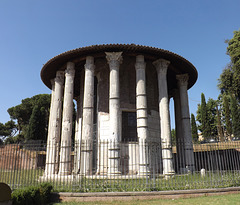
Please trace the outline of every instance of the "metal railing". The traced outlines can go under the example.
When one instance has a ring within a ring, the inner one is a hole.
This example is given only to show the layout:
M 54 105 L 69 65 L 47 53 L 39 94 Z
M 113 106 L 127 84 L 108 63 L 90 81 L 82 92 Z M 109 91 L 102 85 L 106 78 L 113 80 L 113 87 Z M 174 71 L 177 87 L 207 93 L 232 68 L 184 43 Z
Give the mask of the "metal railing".
M 47 145 L 43 143 L 32 144 L 12 144 L 0 146 L 0 182 L 5 182 L 13 189 L 34 185 L 47 181 L 52 183 L 56 191 L 93 192 L 122 191 L 150 191 L 173 190 L 195 189 L 240 186 L 240 141 L 234 141 L 203 144 L 194 144 L 192 149 L 194 160 L 193 170 L 188 169 L 187 161 L 186 150 L 186 143 L 179 143 L 171 148 L 172 152 L 171 161 L 173 167 L 174 173 L 170 175 L 163 174 L 162 151 L 160 141 L 148 142 L 114 142 L 107 140 L 101 141 L 94 141 L 76 142 L 71 146 L 67 147 L 70 151 L 70 157 L 71 161 L 65 162 L 71 164 L 67 167 L 69 172 L 61 175 L 58 173 L 59 163 L 59 156 L 55 157 L 54 161 L 55 165 L 54 172 L 49 173 L 45 170 L 46 165 L 49 161 L 46 156 L 50 157 L 47 153 Z M 51 144 L 56 150 L 61 150 L 58 144 Z

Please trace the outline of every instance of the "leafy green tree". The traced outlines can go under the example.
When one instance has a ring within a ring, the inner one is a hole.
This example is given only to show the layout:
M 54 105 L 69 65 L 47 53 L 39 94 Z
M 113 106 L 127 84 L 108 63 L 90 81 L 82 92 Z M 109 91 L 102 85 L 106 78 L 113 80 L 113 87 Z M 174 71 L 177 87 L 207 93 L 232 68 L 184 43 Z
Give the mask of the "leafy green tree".
M 198 132 L 195 118 L 194 114 L 191 114 L 191 129 L 193 141 L 196 142 L 198 141 Z
M 17 128 L 15 122 L 12 120 L 9 121 L 5 123 L 6 124 L 0 123 L 0 138 L 5 139 L 7 137 L 12 137 L 16 134 L 17 130 Z
M 240 68 L 240 29 L 239 31 L 235 31 L 233 32 L 234 34 L 233 38 L 229 40 L 227 40 L 228 45 L 227 50 L 227 54 L 229 55 L 234 66 L 233 66 L 235 70 L 239 70 Z
M 231 99 L 231 109 L 232 125 L 233 130 L 232 128 L 232 130 L 234 137 L 240 137 L 240 111 L 239 106 L 235 97 L 232 94 Z
M 233 75 L 232 64 L 229 64 L 223 71 L 221 74 L 219 79 L 218 80 L 218 87 L 220 90 L 221 94 L 223 94 L 227 95 L 233 93 L 234 93 L 233 80 Z
M 38 138 L 37 136 L 33 137 L 33 136 L 34 135 L 29 133 L 34 133 L 33 124 L 34 119 L 36 119 L 36 117 L 37 113 L 40 117 L 38 120 L 41 125 L 40 128 L 42 131 L 40 132 L 42 137 L 42 140 L 45 140 L 45 134 L 41 134 L 47 132 L 48 124 L 49 113 L 50 101 L 51 99 L 49 94 L 40 94 L 34 96 L 30 98 L 23 99 L 21 104 L 18 105 L 14 107 L 8 108 L 8 112 L 12 120 L 16 120 L 17 122 L 17 127 L 20 135 L 23 136 L 28 139 L 33 139 Z M 30 120 L 31 119 L 32 119 L 31 126 L 31 128 L 29 128 Z M 35 111 L 33 113 L 33 111 L 35 107 Z M 43 123 L 45 126 L 42 125 Z
M 222 94 L 224 93 L 227 94 L 234 94 L 235 96 L 238 100 L 239 103 L 240 99 L 240 30 L 238 31 L 234 31 L 234 35 L 232 39 L 226 41 L 227 44 L 228 42 L 227 53 L 231 59 L 231 63 L 225 68 L 220 76 L 218 86 Z

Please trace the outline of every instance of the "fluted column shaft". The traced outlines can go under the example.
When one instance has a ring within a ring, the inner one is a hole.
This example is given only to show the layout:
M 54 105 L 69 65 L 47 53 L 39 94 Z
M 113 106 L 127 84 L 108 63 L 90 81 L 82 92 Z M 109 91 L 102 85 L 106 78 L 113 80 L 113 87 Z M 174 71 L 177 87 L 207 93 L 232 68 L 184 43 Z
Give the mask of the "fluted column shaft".
M 64 92 L 63 111 L 62 128 L 61 145 L 59 174 L 62 175 L 66 175 L 71 173 L 71 145 L 72 127 L 73 107 L 73 99 L 74 79 L 75 71 L 74 67 L 74 63 L 68 61 L 67 66 L 67 67 L 65 71 L 65 83 Z
M 46 162 L 45 175 L 49 175 L 57 173 L 58 169 L 59 157 L 59 152 L 60 132 L 61 126 L 62 106 L 63 90 L 64 76 L 64 72 L 60 71 L 57 71 L 56 76 L 53 81 L 52 84 L 52 91 L 51 104 L 49 120 L 48 139 L 46 158 Z
M 94 71 L 95 67 L 94 63 L 94 59 L 91 55 L 86 58 L 85 71 L 84 91 L 83 106 L 83 120 L 82 125 L 81 156 L 81 166 L 80 170 L 81 174 L 91 174 L 92 172 L 92 163 L 93 133 L 93 123 L 94 101 Z
M 193 150 L 192 137 L 191 132 L 190 115 L 189 110 L 188 95 L 187 91 L 188 81 L 189 77 L 188 74 L 184 74 L 180 75 L 177 75 L 176 77 L 178 81 L 178 85 L 180 94 L 181 110 L 182 122 L 182 132 L 184 139 L 185 154 L 186 160 L 185 158 L 186 164 L 186 166 L 187 170 L 191 171 L 191 172 L 195 170 L 194 159 Z
M 170 63 L 170 62 L 163 59 L 159 59 L 159 60 L 153 62 L 153 65 L 156 67 L 158 75 L 159 100 L 159 109 L 160 119 L 161 139 L 162 152 L 163 168 L 163 174 L 166 175 L 170 175 L 174 174 L 173 165 L 172 149 L 171 140 L 170 120 L 169 109 L 168 91 L 167 84 L 167 70 Z
M 122 61 L 122 52 L 106 52 L 106 57 L 110 68 L 109 91 L 109 104 L 110 126 L 110 141 L 108 153 L 108 173 L 112 175 L 116 175 L 120 174 L 119 166 L 120 162 L 120 146 L 119 148 L 120 132 L 119 128 L 120 126 L 120 119 L 119 121 L 120 113 L 120 100 L 119 79 L 119 68 Z
M 140 55 L 139 54 L 136 58 L 136 62 L 135 66 L 136 70 L 136 100 L 137 120 L 137 133 L 139 141 L 139 175 L 148 175 L 149 173 L 148 149 L 148 143 L 147 145 L 148 135 L 148 120 L 147 105 L 146 84 L 146 77 L 145 72 L 146 64 L 144 61 L 144 56 Z

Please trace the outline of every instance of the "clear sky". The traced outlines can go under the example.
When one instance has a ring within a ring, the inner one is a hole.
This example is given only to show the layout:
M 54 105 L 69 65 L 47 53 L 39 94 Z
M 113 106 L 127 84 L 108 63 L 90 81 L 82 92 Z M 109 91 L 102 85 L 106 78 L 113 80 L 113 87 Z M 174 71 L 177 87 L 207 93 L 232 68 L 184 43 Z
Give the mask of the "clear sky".
M 181 55 L 192 63 L 197 69 L 199 74 L 197 83 L 189 91 L 190 112 L 195 115 L 202 91 L 207 98 L 217 99 L 219 92 L 217 88 L 217 80 L 224 67 L 231 61 L 226 54 L 226 45 L 224 41 L 233 37 L 233 31 L 240 29 L 240 0 L 234 0 L 40 0 L 0 0 L 0 108 L 0 122 L 5 123 L 10 119 L 6 109 L 20 104 L 22 99 L 38 94 L 51 92 L 42 82 L 40 78 L 40 72 L 43 65 L 51 58 L 63 52 L 80 47 L 98 44 L 119 43 L 131 44 L 132 43 L 165 49 Z

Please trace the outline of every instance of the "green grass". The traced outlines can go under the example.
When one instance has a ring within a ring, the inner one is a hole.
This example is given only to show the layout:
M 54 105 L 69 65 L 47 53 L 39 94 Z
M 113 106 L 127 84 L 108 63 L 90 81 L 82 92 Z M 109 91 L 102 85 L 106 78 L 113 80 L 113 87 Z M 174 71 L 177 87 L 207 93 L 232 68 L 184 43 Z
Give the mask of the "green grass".
M 208 172 L 205 177 L 202 178 L 199 173 L 192 174 L 186 175 L 177 175 L 167 180 L 160 176 L 156 177 L 156 179 L 152 178 L 129 179 L 125 178 L 117 179 L 107 179 L 79 178 L 73 181 L 63 182 L 65 181 L 48 181 L 54 186 L 54 191 L 59 192 L 112 192 L 145 191 L 155 191 L 178 190 L 197 189 L 216 188 L 240 186 L 240 172 L 228 172 L 216 173 Z M 9 184 L 12 189 L 16 189 L 26 187 L 32 185 L 36 185 L 43 181 L 40 180 L 40 176 L 42 176 L 44 172 L 41 168 L 36 170 L 28 170 L 14 171 L 0 170 L 0 181 Z
M 236 205 L 240 204 L 240 194 L 230 194 L 226 195 L 208 196 L 190 198 L 172 199 L 152 199 L 138 200 L 140 199 L 132 200 L 121 201 L 113 200 L 109 200 L 88 202 L 70 202 L 54 203 L 54 205 L 75 205 L 79 204 L 86 205 L 97 205 L 95 204 L 102 205 L 112 204 L 119 205 L 167 205 L 171 204 L 172 205 L 183 205 L 181 204 L 188 205 Z

